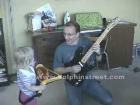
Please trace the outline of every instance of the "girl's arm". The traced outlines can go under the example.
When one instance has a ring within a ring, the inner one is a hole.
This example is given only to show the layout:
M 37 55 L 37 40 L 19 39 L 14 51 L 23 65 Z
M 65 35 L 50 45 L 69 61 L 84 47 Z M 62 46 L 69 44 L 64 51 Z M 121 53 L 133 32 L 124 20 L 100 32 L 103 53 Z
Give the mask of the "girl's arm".
M 19 78 L 21 82 L 28 90 L 35 91 L 40 91 L 44 90 L 46 86 L 41 84 L 42 85 L 32 85 L 31 80 L 33 79 L 30 75 L 26 74 L 29 72 L 20 71 L 22 72 L 19 72 Z
M 46 86 L 47 85 L 42 85 L 44 84 L 37 86 L 33 85 L 35 86 L 31 85 L 27 85 L 26 87 L 28 87 L 26 88 L 32 91 L 41 91 L 45 90 Z

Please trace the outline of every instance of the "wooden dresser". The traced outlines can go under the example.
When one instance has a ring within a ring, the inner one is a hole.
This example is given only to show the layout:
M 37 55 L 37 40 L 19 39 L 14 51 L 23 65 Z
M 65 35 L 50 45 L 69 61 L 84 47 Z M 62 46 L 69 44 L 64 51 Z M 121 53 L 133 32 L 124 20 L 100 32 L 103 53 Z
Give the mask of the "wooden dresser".
M 64 41 L 64 36 L 63 38 L 62 32 L 52 32 L 48 33 L 42 32 L 44 33 L 34 33 L 34 36 L 32 37 L 33 41 L 33 47 L 35 51 L 35 57 L 37 61 L 37 63 L 40 63 L 46 66 L 47 67 L 52 68 L 53 58 L 55 50 L 55 49 L 60 43 Z

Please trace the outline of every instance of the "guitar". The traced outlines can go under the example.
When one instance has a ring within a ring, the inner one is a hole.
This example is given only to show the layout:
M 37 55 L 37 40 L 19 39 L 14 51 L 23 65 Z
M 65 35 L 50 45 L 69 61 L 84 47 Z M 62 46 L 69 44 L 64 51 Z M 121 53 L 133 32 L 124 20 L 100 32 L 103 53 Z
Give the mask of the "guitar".
M 83 49 L 80 47 L 76 50 L 74 58 L 68 63 L 65 64 L 65 67 L 67 67 L 79 64 L 81 67 L 81 71 L 77 73 L 68 73 L 64 75 L 64 79 L 65 77 L 67 81 L 72 85 L 76 86 L 80 86 L 82 83 L 84 79 L 84 77 L 88 71 L 87 68 L 88 68 L 88 64 L 86 63 L 87 61 L 93 53 L 94 52 L 95 52 L 94 48 L 95 44 L 100 44 L 102 41 L 107 35 L 112 28 L 116 26 L 119 21 L 118 17 L 117 17 L 113 19 L 111 23 L 108 24 L 106 28 L 99 37 L 96 41 L 88 50 L 85 54 L 84 57 L 82 53 Z
M 41 64 L 38 64 L 36 67 L 36 73 L 39 80 L 41 84 L 47 85 L 48 84 L 58 80 L 62 79 L 62 76 L 51 70 L 45 67 Z

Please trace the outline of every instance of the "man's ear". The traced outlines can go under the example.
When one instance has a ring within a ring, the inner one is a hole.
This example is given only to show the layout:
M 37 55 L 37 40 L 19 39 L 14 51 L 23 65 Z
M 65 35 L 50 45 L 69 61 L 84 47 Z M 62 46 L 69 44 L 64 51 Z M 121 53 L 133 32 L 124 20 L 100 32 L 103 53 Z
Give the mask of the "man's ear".
M 77 32 L 77 37 L 79 37 L 80 33 L 81 32 Z

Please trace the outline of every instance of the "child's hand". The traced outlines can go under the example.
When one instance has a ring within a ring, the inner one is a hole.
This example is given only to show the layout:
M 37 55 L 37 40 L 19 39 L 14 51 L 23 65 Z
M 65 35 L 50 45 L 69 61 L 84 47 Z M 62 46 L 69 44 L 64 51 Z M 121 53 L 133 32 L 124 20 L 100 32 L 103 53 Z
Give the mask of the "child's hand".
M 39 79 L 42 80 L 43 80 L 43 73 L 42 73 L 38 75 Z
M 46 89 L 46 85 L 42 84 L 41 83 L 39 91 L 42 91 Z
M 46 89 L 46 85 L 42 84 L 38 87 L 40 87 L 38 93 L 42 94 L 42 91 Z

